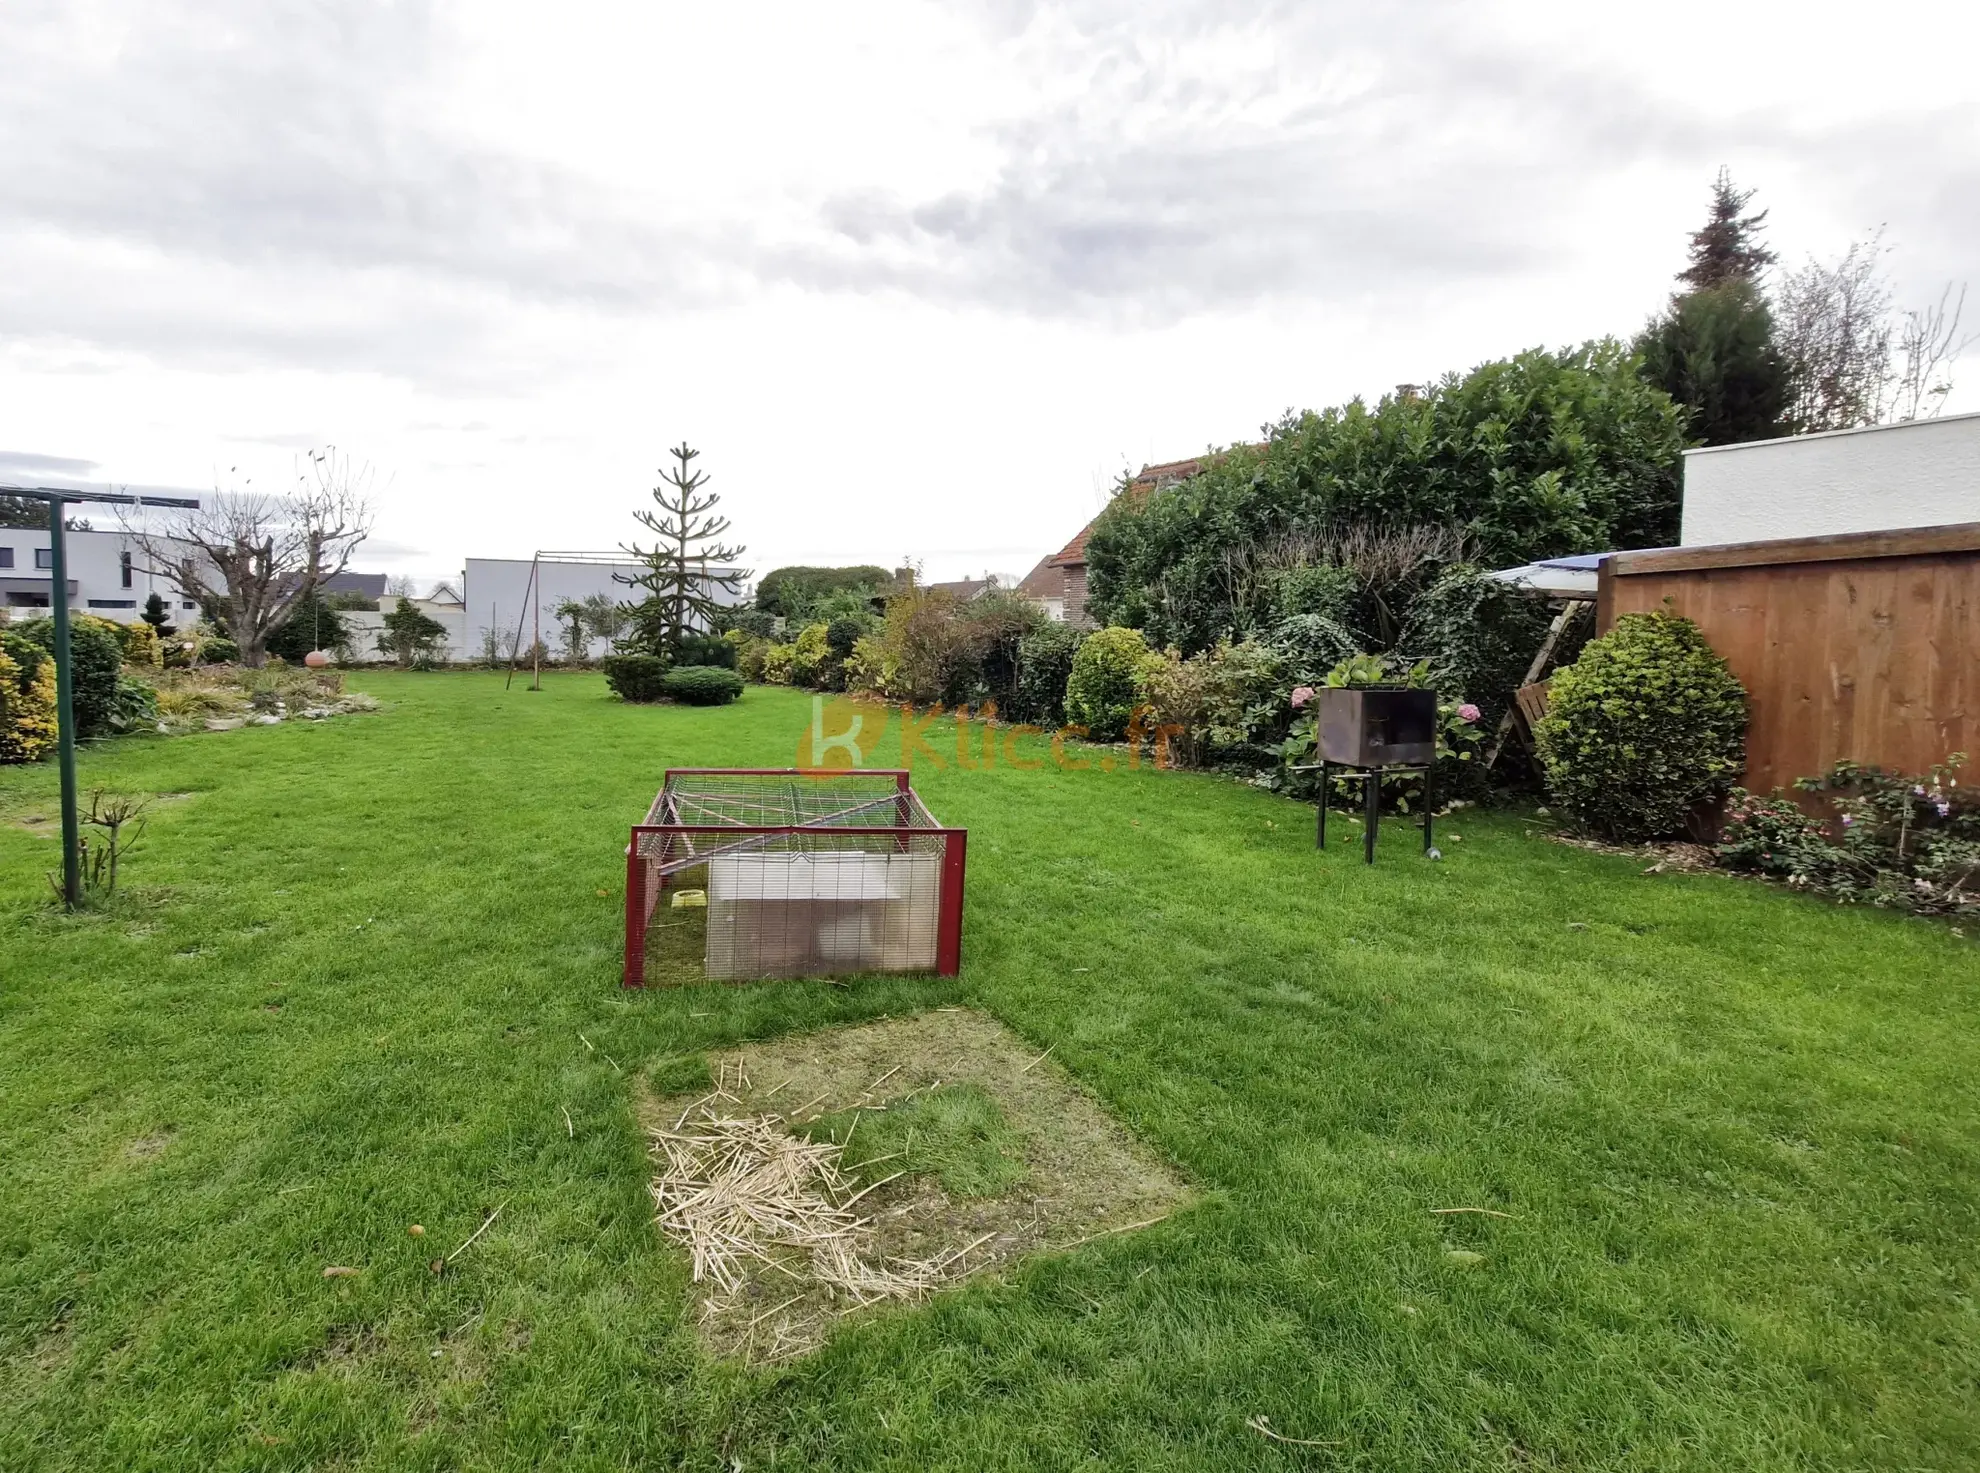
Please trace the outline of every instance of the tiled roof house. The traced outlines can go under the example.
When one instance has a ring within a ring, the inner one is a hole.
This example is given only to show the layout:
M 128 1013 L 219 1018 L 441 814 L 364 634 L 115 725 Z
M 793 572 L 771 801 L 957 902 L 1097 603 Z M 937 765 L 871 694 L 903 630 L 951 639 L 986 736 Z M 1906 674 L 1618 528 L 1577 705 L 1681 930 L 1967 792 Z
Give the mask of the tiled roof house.
M 1019 592 L 1042 605 L 1052 620 L 1084 625 L 1093 622 L 1087 615 L 1087 568 L 1086 543 L 1098 517 L 1087 523 L 1065 547 L 1041 560 L 1017 587 Z M 1202 456 L 1143 467 L 1120 494 L 1139 498 L 1189 479 L 1200 471 L 1209 457 Z

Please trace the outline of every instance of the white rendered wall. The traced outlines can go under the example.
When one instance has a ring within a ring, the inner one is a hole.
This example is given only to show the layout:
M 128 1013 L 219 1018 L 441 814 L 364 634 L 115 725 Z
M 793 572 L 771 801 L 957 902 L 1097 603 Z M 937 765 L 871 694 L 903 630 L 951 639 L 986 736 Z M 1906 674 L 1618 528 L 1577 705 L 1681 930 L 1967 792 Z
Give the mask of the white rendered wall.
M 506 659 L 520 627 L 520 649 L 528 650 L 535 630 L 554 655 L 562 656 L 564 630 L 554 611 L 560 603 L 602 593 L 616 602 L 634 602 L 645 596 L 642 591 L 615 580 L 614 574 L 625 576 L 644 570 L 639 564 L 604 565 L 542 561 L 536 589 L 530 589 L 531 560 L 469 558 L 465 567 L 465 627 L 473 658 L 480 658 L 486 629 L 497 632 L 500 652 Z M 716 601 L 732 605 L 747 601 L 746 584 L 735 595 L 717 587 Z M 609 642 L 593 638 L 587 656 L 595 658 L 607 652 Z
M 198 622 L 198 609 L 182 600 L 169 578 L 149 571 L 150 564 L 136 542 L 118 531 L 103 530 L 67 531 L 64 537 L 68 580 L 77 586 L 70 600 L 71 611 L 126 623 L 136 622 L 151 591 L 159 592 L 176 627 Z M 50 534 L 44 529 L 0 528 L 0 547 L 13 549 L 12 566 L 0 566 L 0 604 L 14 602 L 7 595 L 18 594 L 42 599 L 44 610 L 51 586 L 49 569 L 37 567 L 37 554 L 50 548 Z M 125 586 L 122 557 L 131 554 L 130 586 Z M 15 617 L 33 617 L 34 607 L 15 606 Z
M 1980 521 L 1980 413 L 1931 420 L 1694 450 L 1685 452 L 1681 544 L 1689 546 L 1886 530 Z

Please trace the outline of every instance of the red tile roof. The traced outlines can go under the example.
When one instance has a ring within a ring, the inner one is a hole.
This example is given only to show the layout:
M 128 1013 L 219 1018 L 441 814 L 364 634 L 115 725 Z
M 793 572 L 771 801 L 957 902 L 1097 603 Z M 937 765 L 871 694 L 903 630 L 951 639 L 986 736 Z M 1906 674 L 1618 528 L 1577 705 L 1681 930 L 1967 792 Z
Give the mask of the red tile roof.
M 1145 466 L 1129 482 L 1122 493 L 1139 498 L 1166 487 L 1182 482 L 1199 473 L 1213 456 L 1202 455 L 1175 461 Z M 1081 566 L 1086 563 L 1085 548 L 1087 540 L 1097 520 L 1097 515 L 1059 552 L 1046 561 L 1058 567 Z

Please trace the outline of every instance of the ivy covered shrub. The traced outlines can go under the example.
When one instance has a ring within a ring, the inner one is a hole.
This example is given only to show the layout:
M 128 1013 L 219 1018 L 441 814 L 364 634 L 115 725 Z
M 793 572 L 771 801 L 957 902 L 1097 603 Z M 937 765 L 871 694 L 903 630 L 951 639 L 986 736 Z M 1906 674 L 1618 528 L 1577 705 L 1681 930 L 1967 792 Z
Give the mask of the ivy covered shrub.
M 657 656 L 649 654 L 614 654 L 606 657 L 601 665 L 608 687 L 624 701 L 638 703 L 658 701 L 663 693 L 663 679 L 667 672 L 666 663 Z
M 1679 834 L 1694 809 L 1725 796 L 1742 769 L 1748 709 L 1744 689 L 1692 621 L 1667 611 L 1622 616 L 1608 633 L 1590 642 L 1576 663 L 1560 671 L 1551 682 L 1549 709 L 1534 731 L 1553 801 L 1581 826 L 1614 840 L 1634 841 Z
M 665 673 L 661 682 L 665 695 L 684 704 L 706 706 L 725 704 L 735 700 L 743 690 L 743 680 L 737 672 L 722 666 L 676 666 Z
M 1086 727 L 1091 738 L 1097 741 L 1120 740 L 1142 698 L 1142 681 L 1151 664 L 1151 654 L 1139 630 L 1114 627 L 1093 632 L 1080 646 L 1070 668 L 1064 706 L 1069 722 Z
M 1084 637 L 1079 629 L 1064 623 L 1046 622 L 1025 635 L 1018 641 L 1015 676 L 1006 712 L 1013 720 L 1053 728 L 1065 722 L 1065 696 L 1074 660 Z

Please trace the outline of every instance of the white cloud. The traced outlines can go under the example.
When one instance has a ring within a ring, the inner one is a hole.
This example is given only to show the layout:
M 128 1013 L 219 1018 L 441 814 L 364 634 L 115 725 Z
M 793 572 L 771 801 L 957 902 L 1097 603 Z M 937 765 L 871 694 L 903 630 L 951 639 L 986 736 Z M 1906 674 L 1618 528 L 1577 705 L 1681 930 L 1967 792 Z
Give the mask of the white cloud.
M 1905 295 L 1978 274 L 1980 118 L 1965 9 L 1925 5 L 1887 27 L 1809 6 L 977 4 L 882 0 L 865 7 L 288 3 L 44 2 L 0 10 L 0 385 L 22 453 L 90 463 L 104 476 L 200 486 L 239 472 L 277 478 L 304 439 L 330 439 L 391 472 L 376 558 L 443 574 L 467 554 L 619 540 L 668 443 L 697 442 L 757 563 L 926 556 L 940 574 L 1016 564 L 1065 541 L 1119 469 L 1245 435 L 1289 405 L 1319 404 L 1537 344 L 1632 330 L 1665 293 L 1717 165 L 1760 187 L 1788 258 L 1888 222 Z

